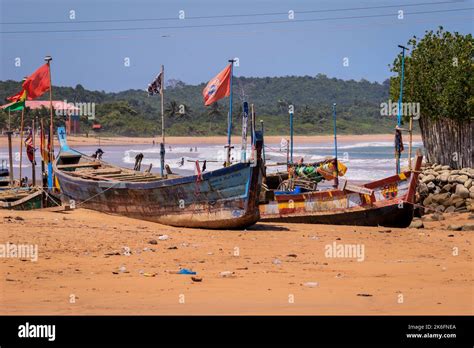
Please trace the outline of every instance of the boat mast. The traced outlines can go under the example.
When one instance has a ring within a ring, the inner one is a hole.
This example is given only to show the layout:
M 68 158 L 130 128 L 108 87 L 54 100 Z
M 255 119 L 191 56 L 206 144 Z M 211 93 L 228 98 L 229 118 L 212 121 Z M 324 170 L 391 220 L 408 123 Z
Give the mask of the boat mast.
M 294 109 L 293 105 L 290 105 L 289 109 L 290 125 L 290 163 L 293 164 L 293 131 L 294 133 L 293 127 L 293 123 Z
M 161 173 L 161 177 L 164 177 L 165 155 L 165 133 L 164 112 L 164 91 L 165 87 L 164 78 L 164 65 L 161 65 L 161 74 L 160 72 L 161 80 L 161 87 L 160 91 L 161 101 L 161 119 L 162 137 L 162 141 L 160 144 L 160 153 Z
M 339 176 L 338 167 L 338 161 L 337 142 L 337 138 L 336 109 L 336 103 L 333 103 L 333 116 L 334 136 L 334 150 L 335 152 L 334 157 L 335 155 L 334 162 L 334 166 L 335 174 L 334 183 L 333 187 L 337 189 L 339 185 L 338 180 L 338 174 Z
M 400 130 L 400 135 L 401 133 L 401 125 L 402 117 L 401 112 L 402 108 L 403 92 L 404 70 L 405 54 L 405 50 L 409 50 L 405 46 L 399 45 L 397 46 L 402 49 L 401 77 L 400 84 L 400 93 L 398 103 L 397 124 L 396 130 Z M 395 145 L 396 169 L 396 173 L 399 174 L 400 172 L 400 158 L 401 154 L 398 150 L 398 147 L 396 143 Z
M 227 149 L 226 166 L 229 166 L 231 163 L 231 142 L 232 120 L 232 112 L 233 90 L 233 67 L 235 60 L 231 59 L 227 61 L 231 64 L 230 85 L 229 109 L 228 120 L 228 124 L 227 145 Z
M 48 187 L 51 191 L 53 188 L 53 172 L 52 163 L 54 159 L 54 131 L 53 116 L 52 93 L 52 85 L 51 70 L 50 63 L 52 60 L 52 56 L 46 56 L 44 59 L 49 69 L 49 77 L 50 87 L 49 91 L 50 91 L 49 95 L 50 99 L 50 126 L 49 145 L 50 149 L 48 165 Z

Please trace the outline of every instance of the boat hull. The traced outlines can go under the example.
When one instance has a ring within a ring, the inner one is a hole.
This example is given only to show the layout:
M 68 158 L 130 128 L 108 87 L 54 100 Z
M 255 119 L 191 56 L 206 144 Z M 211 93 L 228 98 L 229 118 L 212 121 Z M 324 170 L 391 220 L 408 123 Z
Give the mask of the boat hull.
M 244 228 L 253 224 L 259 220 L 258 199 L 260 182 L 258 166 L 253 167 L 248 163 L 241 163 L 225 168 L 203 174 L 201 178 L 194 176 L 159 181 L 148 183 L 110 182 L 84 180 L 72 177 L 60 171 L 56 172 L 62 194 L 66 201 L 73 200 L 75 206 L 159 223 L 173 226 L 218 229 L 225 229 Z
M 414 213 L 414 199 L 422 157 L 418 156 L 416 162 L 415 171 L 409 171 L 360 186 L 348 185 L 343 190 L 337 189 L 302 193 L 296 194 L 292 193 L 280 194 L 275 195 L 273 200 L 260 204 L 261 221 L 272 222 L 306 223 L 344 225 L 372 226 L 405 227 L 410 226 Z

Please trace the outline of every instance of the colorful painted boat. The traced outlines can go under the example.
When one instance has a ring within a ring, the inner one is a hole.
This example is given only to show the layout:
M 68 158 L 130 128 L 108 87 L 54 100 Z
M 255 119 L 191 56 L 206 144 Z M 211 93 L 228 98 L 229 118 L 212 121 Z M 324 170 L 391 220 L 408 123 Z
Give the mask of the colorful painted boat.
M 258 200 L 261 184 L 261 152 L 263 139 L 260 133 L 256 143 L 256 161 L 236 164 L 213 171 L 183 177 L 171 174 L 166 177 L 119 167 L 103 162 L 70 149 L 67 145 L 64 129 L 59 128 L 58 132 L 61 150 L 53 164 L 53 169 L 65 201 L 72 200 L 75 206 L 112 214 L 116 214 L 173 226 L 218 229 L 235 229 L 244 228 L 257 222 L 260 218 L 258 204 Z
M 268 198 L 260 206 L 261 221 L 274 222 L 305 223 L 344 225 L 403 227 L 409 226 L 413 217 L 415 195 L 422 158 L 421 154 L 416 159 L 415 170 L 409 171 L 359 186 L 347 184 L 341 188 L 299 193 L 270 194 L 264 195 Z

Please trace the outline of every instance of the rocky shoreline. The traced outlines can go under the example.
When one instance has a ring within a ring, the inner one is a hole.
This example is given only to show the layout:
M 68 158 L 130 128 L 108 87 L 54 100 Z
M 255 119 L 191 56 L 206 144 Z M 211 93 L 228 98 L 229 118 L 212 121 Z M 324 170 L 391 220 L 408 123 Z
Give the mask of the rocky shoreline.
M 425 213 L 444 212 L 448 213 L 457 212 L 474 212 L 474 169 L 470 168 L 456 169 L 452 169 L 448 166 L 434 164 L 423 167 L 419 177 L 419 182 L 417 196 L 417 203 L 423 206 Z

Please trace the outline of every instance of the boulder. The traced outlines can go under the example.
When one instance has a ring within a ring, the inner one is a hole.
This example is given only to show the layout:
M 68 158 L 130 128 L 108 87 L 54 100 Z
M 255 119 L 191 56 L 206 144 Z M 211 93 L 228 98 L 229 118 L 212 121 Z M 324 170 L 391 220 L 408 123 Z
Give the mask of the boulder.
M 444 192 L 450 192 L 453 186 L 454 185 L 448 184 L 447 184 L 443 186 L 441 190 L 442 194 Z
M 434 183 L 434 182 L 431 181 L 431 183 L 430 181 L 427 185 L 427 187 L 430 191 L 434 191 L 437 187 Z
M 455 194 L 459 196 L 464 199 L 469 197 L 469 193 L 470 191 L 461 184 L 457 184 L 456 187 Z
M 448 225 L 447 229 L 453 231 L 459 231 L 461 230 L 463 226 L 461 225 L 449 224 L 451 225 Z
M 451 169 L 450 166 L 446 165 L 444 165 L 444 167 L 443 165 L 441 169 L 444 170 L 450 170 Z
M 466 224 L 463 226 L 462 227 L 462 231 L 474 231 L 474 224 L 470 223 Z
M 451 173 L 453 175 L 459 174 L 460 170 L 452 170 Z
M 465 188 L 470 189 L 472 185 L 473 179 L 468 179 L 468 181 L 467 179 L 465 183 L 464 181 L 464 187 L 467 187 Z
M 448 178 L 448 182 L 451 183 L 456 183 L 457 181 L 457 175 L 453 175 L 451 174 Z
M 421 180 L 422 183 L 428 183 L 433 181 L 434 179 L 435 181 L 435 176 L 431 174 L 424 176 Z
M 474 185 L 470 187 L 469 190 L 470 192 L 474 192 Z
M 426 194 L 428 194 L 429 190 L 426 184 L 422 183 L 420 183 L 420 185 L 418 187 L 418 191 L 421 195 Z
M 450 196 L 450 194 L 448 193 L 442 193 L 438 194 L 434 194 L 432 197 L 432 202 L 439 203 L 437 204 L 442 204 L 442 202 L 446 201 Z
M 429 206 L 432 202 L 432 195 L 430 195 L 424 199 L 423 202 L 423 206 Z
M 424 225 L 422 221 L 420 220 L 415 220 L 410 224 L 409 228 L 414 228 L 419 229 L 424 227 Z
M 471 199 L 474 199 L 474 192 L 470 192 L 469 195 Z
M 433 169 L 436 171 L 438 171 L 442 170 L 442 167 L 444 166 L 440 165 L 434 165 Z
M 456 179 L 457 183 L 463 184 L 470 178 L 466 175 L 458 175 Z
M 455 207 L 454 206 L 450 206 L 446 208 L 444 212 L 447 213 L 451 213 L 455 211 Z
M 448 179 L 450 175 L 449 172 L 447 173 L 443 173 L 439 175 L 437 179 L 442 182 L 444 183 L 449 181 L 448 180 Z

